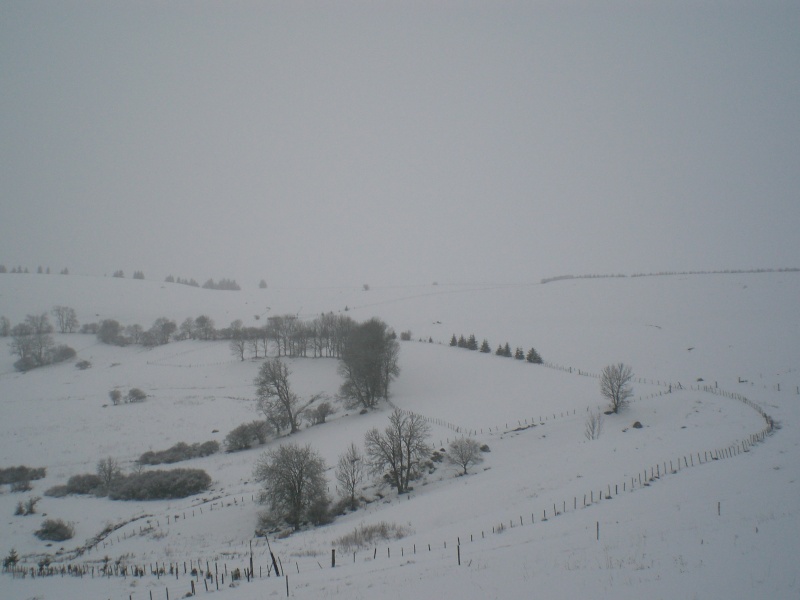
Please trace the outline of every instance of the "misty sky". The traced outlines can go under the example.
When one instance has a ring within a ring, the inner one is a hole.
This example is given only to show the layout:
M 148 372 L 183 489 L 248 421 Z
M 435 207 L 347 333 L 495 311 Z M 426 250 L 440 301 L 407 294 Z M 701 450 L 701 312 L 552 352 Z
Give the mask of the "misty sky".
M 424 284 L 434 282 L 525 282 L 560 274 L 800 266 L 800 2 L 431 2 L 59 2 L 0 2 L 0 263 L 100 275 L 142 269 L 148 279 L 230 277 L 249 287 L 263 277 L 272 286 Z

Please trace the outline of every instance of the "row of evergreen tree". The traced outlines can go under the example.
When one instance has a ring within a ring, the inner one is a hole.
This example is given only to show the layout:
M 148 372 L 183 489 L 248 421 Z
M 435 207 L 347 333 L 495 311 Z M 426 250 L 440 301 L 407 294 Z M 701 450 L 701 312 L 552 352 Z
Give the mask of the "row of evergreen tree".
M 234 279 L 221 278 L 218 282 L 214 282 L 213 278 L 210 278 L 201 286 L 205 289 L 224 290 L 239 291 L 241 288 Z M 180 277 L 176 278 L 169 274 L 165 279 L 165 282 L 170 283 L 177 283 L 194 287 L 201 287 L 198 283 L 195 279 L 184 279 Z
M 499 345 L 495 352 L 496 356 L 512 357 L 518 360 L 527 360 L 527 362 L 535 364 L 542 364 L 543 360 L 535 348 L 531 347 L 526 354 L 521 347 L 517 347 L 513 353 L 508 342 L 504 345 Z M 472 334 L 466 339 L 462 334 L 457 338 L 454 333 L 449 343 L 451 347 L 457 347 L 475 351 L 479 350 L 482 353 L 492 353 L 491 348 L 487 340 L 483 339 L 482 344 L 478 345 L 476 337 Z
M 132 278 L 135 279 L 144 280 L 145 278 L 144 272 L 140 270 L 134 272 Z M 118 270 L 113 273 L 112 277 L 117 278 L 125 278 L 124 270 Z
M 27 274 L 31 271 L 26 267 L 19 266 L 17 267 L 11 267 L 10 273 L 15 274 Z M 42 266 L 38 266 L 36 273 L 40 274 L 51 274 L 51 270 L 50 267 L 43 268 Z M 7 268 L 4 264 L 0 264 L 0 274 L 9 273 L 9 272 Z M 65 268 L 60 271 L 60 274 L 65 275 L 69 274 L 69 270 Z

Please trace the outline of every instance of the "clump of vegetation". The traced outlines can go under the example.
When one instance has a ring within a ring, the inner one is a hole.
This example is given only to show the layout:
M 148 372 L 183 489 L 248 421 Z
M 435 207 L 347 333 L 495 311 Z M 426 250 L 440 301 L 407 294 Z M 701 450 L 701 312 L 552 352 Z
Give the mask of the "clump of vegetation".
M 127 395 L 127 401 L 131 403 L 144 401 L 147 397 L 147 394 L 139 388 L 132 388 Z
M 49 363 L 54 363 L 63 362 L 76 356 L 76 351 L 72 348 L 66 345 L 60 344 L 49 350 L 48 355 Z
M 66 485 L 67 493 L 70 494 L 95 494 L 103 485 L 103 480 L 98 474 L 81 474 L 70 477 Z
M 16 509 L 14 514 L 18 516 L 27 516 L 31 515 L 36 514 L 36 504 L 39 502 L 40 498 L 36 496 L 32 496 L 23 503 L 22 501 L 18 502 Z
M 296 531 L 306 522 L 318 525 L 330 522 L 329 504 L 324 460 L 310 445 L 284 444 L 277 448 L 263 454 L 254 467 L 254 477 L 264 484 L 263 500 L 269 504 L 270 512 L 262 516 L 262 525 L 271 521 L 288 523 Z
M 16 467 L 0 468 L 0 484 L 11 484 L 12 488 L 16 484 L 28 484 L 27 489 L 13 490 L 16 491 L 26 491 L 30 489 L 29 482 L 35 480 L 44 478 L 46 474 L 46 468 L 32 468 L 25 466 L 18 466 Z
M 81 370 L 85 370 L 90 369 L 92 365 L 90 361 L 86 360 L 82 360 L 80 361 L 79 361 L 75 364 L 76 368 L 80 369 Z
M 226 452 L 236 452 L 249 449 L 255 445 L 261 445 L 265 443 L 272 432 L 272 429 L 267 421 L 256 420 L 242 424 L 233 429 L 226 437 L 224 441 Z
M 378 541 L 389 540 L 396 540 L 401 539 L 412 533 L 410 528 L 383 521 L 379 523 L 370 525 L 362 525 L 354 530 L 354 531 L 334 540 L 333 544 L 344 551 L 349 552 L 361 548 L 374 546 Z
M 16 493 L 31 491 L 33 489 L 31 484 L 27 479 L 22 481 L 18 481 L 11 484 L 10 488 L 11 492 Z
M 70 539 L 74 536 L 74 528 L 69 524 L 60 519 L 46 519 L 43 523 L 40 529 L 35 532 L 36 537 L 45 541 L 54 541 L 58 542 Z
M 585 426 L 585 437 L 589 440 L 598 440 L 602 432 L 603 421 L 604 417 L 602 412 L 598 410 L 599 411 L 592 411 L 588 414 Z
M 447 458 L 449 462 L 460 467 L 463 471 L 462 475 L 466 475 L 470 466 L 483 462 L 480 446 L 474 439 L 466 437 L 454 439 L 450 444 Z
M 328 416 L 334 415 L 336 411 L 330 403 L 326 401 L 321 403 L 313 408 L 309 408 L 304 411 L 304 415 L 311 425 L 315 425 L 324 424 Z
M 12 548 L 8 555 L 4 557 L 2 565 L 4 570 L 10 570 L 14 568 L 19 561 L 19 556 L 16 551 L 16 550 Z
M 176 469 L 172 470 L 159 470 L 136 473 L 120 478 L 109 492 L 109 498 L 116 500 L 142 500 L 173 499 L 182 498 L 197 494 L 208 489 L 211 484 L 211 478 L 204 470 L 194 469 Z
M 109 391 L 109 398 L 114 406 L 118 405 L 123 401 L 127 403 L 133 403 L 142 402 L 147 398 L 147 394 L 139 388 L 131 388 L 124 397 L 120 389 L 113 389 Z
M 158 451 L 147 451 L 140 456 L 137 462 L 141 465 L 171 464 L 199 457 L 209 456 L 218 452 L 220 446 L 218 442 L 213 440 L 202 443 L 195 443 L 190 445 L 183 442 L 178 443 L 166 450 Z
M 10 352 L 20 358 L 13 364 L 16 370 L 23 372 L 39 367 L 67 360 L 75 356 L 75 350 L 65 345 L 56 346 L 52 336 L 54 329 L 50 323 L 47 314 L 43 313 L 39 315 L 27 315 L 25 321 L 9 329 L 7 320 L 3 322 L 3 327 L 11 337 Z

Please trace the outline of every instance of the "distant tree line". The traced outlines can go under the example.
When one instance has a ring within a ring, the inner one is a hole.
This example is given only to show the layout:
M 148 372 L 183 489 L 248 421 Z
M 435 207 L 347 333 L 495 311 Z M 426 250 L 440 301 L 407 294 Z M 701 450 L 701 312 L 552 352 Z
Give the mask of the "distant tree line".
M 193 279 L 184 279 L 180 277 L 173 277 L 172 275 L 168 275 L 165 279 L 165 282 L 170 283 L 178 283 L 183 285 L 187 285 L 193 287 L 200 287 L 197 281 Z
M 204 289 L 241 291 L 241 288 L 234 279 L 222 278 L 216 282 L 210 277 L 202 286 Z M 170 283 L 177 283 L 194 287 L 200 287 L 197 281 L 193 279 L 184 279 L 180 277 L 174 277 L 173 275 L 169 275 L 165 278 L 165 282 Z
M 799 272 L 800 268 L 792 267 L 787 268 L 768 268 L 746 269 L 710 270 L 680 271 L 667 271 L 644 273 L 635 273 L 630 275 L 631 278 L 640 277 L 669 276 L 676 275 L 698 275 L 721 274 L 736 274 L 759 273 L 786 272 Z M 573 279 L 621 278 L 629 277 L 624 274 L 588 274 L 575 276 L 569 274 L 540 279 L 540 284 Z
M 29 273 L 29 269 L 27 267 L 23 268 L 22 266 L 12 267 L 10 272 L 4 264 L 0 264 L 0 274 L 10 273 L 15 274 L 25 274 Z M 52 274 L 49 266 L 45 268 L 38 266 L 37 269 L 37 274 Z M 65 268 L 60 271 L 60 274 L 65 275 L 69 274 L 69 270 Z

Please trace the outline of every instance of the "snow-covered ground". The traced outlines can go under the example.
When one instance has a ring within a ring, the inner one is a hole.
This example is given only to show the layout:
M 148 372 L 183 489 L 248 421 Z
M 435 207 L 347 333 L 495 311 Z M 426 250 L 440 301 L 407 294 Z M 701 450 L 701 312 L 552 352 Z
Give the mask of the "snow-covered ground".
M 248 566 L 252 542 L 256 581 L 208 587 L 213 596 L 243 600 L 290 595 L 299 598 L 555 598 L 578 597 L 659 598 L 797 598 L 800 592 L 795 566 L 800 534 L 800 441 L 793 430 L 800 420 L 800 276 L 798 272 L 570 280 L 531 285 L 461 284 L 363 289 L 347 288 L 214 291 L 158 282 L 72 276 L 0 275 L 0 313 L 15 323 L 60 304 L 75 308 L 82 323 L 110 318 L 147 328 L 159 316 L 177 320 L 207 314 L 221 327 L 238 318 L 253 326 L 270 315 L 290 313 L 306 317 L 345 310 L 358 321 L 378 315 L 397 331 L 411 330 L 413 341 L 401 343 L 401 374 L 393 386 L 392 403 L 432 419 L 432 443 L 440 449 L 462 431 L 471 431 L 492 449 L 464 478 L 444 464 L 401 499 L 387 489 L 385 498 L 320 528 L 270 541 L 289 578 L 267 578 L 269 559 L 263 538 L 255 538 L 258 484 L 252 480 L 252 466 L 264 448 L 233 454 L 223 453 L 174 465 L 206 469 L 214 480 L 213 490 L 198 497 L 166 502 L 121 502 L 85 497 L 49 498 L 43 492 L 78 473 L 93 472 L 98 459 L 111 455 L 127 467 L 144 451 L 165 449 L 177 442 L 221 441 L 235 425 L 256 418 L 253 381 L 260 361 L 237 361 L 224 342 L 177 341 L 151 350 L 110 347 L 82 334 L 56 336 L 94 366 L 81 372 L 71 362 L 21 374 L 14 372 L 12 355 L 0 351 L 0 466 L 47 467 L 47 476 L 26 493 L 0 492 L 0 555 L 14 547 L 30 566 L 42 555 L 60 550 L 33 537 L 45 514 L 74 523 L 76 537 L 62 545 L 65 556 L 109 526 L 124 524 L 76 560 L 98 567 L 105 556 L 132 565 L 179 564 L 179 576 L 0 578 L 0 597 L 54 599 L 181 597 L 191 590 L 182 563 L 216 564 L 221 573 Z M 337 405 L 338 412 L 324 425 L 303 429 L 291 441 L 312 444 L 332 466 L 351 441 L 362 444 L 366 429 L 384 426 L 390 406 L 362 416 Z M 633 404 L 624 414 L 606 417 L 601 438 L 590 442 L 584 435 L 587 411 L 603 406 L 596 374 L 608 363 L 630 363 L 638 377 Z M 341 380 L 331 359 L 292 359 L 292 385 L 299 394 L 336 393 Z M 335 570 L 329 566 L 336 540 L 359 526 L 385 521 L 407 528 L 408 536 L 349 553 L 339 548 Z M 538 351 L 551 366 L 539 366 L 447 346 L 452 333 Z M 108 405 L 108 391 L 114 388 L 141 387 L 150 397 L 142 404 Z M 780 423 L 781 429 L 750 448 L 751 437 L 766 427 L 760 413 L 730 394 L 745 396 Z M 36 516 L 14 516 L 15 505 L 32 495 L 42 496 Z M 206 595 L 203 579 L 195 582 L 198 595 Z

